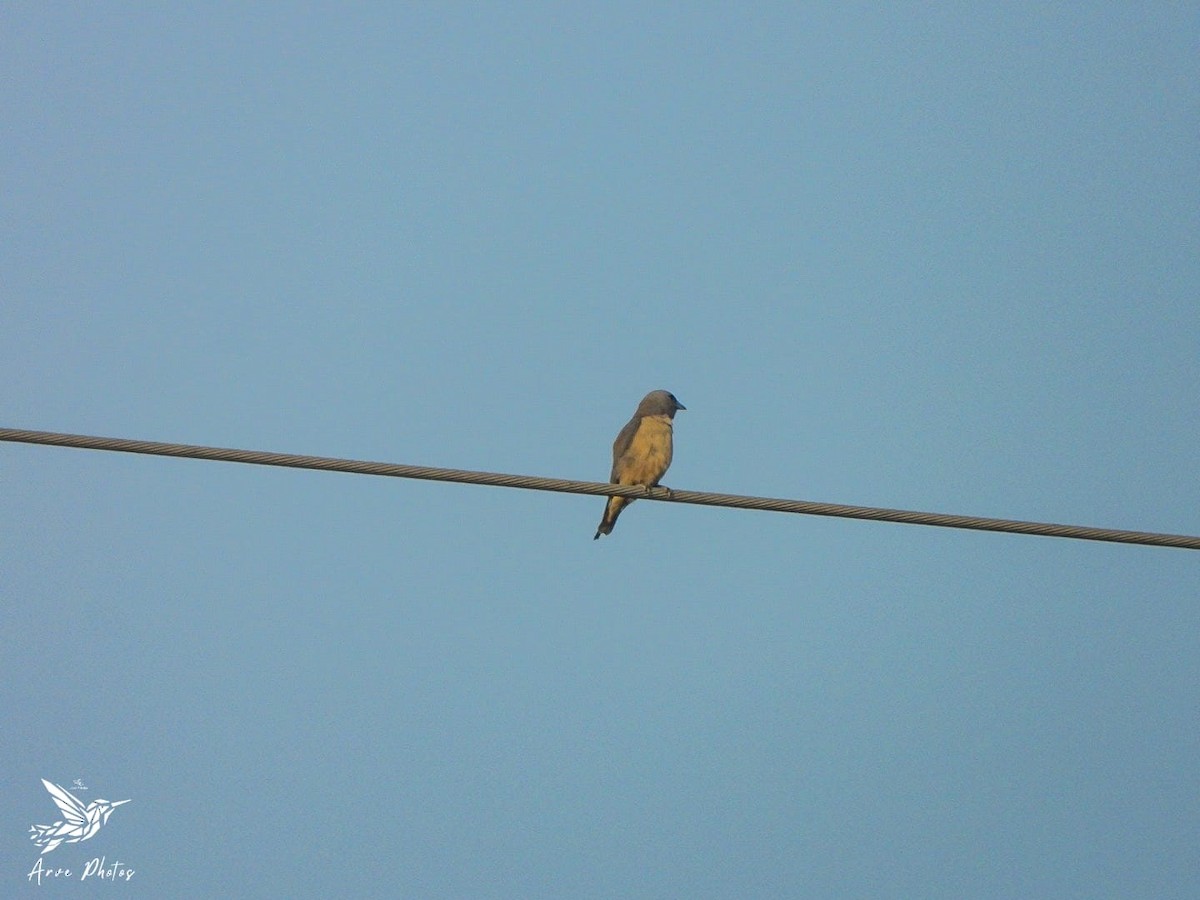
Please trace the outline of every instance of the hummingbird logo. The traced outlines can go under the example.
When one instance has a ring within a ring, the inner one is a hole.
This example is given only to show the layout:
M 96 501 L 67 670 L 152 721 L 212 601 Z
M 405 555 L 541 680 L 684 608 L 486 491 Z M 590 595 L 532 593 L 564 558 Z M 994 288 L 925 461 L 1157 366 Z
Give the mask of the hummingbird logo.
M 112 802 L 102 799 L 96 799 L 85 806 L 67 790 L 42 778 L 42 783 L 65 818 L 51 825 L 34 825 L 30 827 L 31 839 L 39 846 L 43 846 L 42 854 L 48 853 L 64 842 L 73 843 L 91 839 L 108 820 L 113 810 L 118 806 L 132 801 L 126 800 Z

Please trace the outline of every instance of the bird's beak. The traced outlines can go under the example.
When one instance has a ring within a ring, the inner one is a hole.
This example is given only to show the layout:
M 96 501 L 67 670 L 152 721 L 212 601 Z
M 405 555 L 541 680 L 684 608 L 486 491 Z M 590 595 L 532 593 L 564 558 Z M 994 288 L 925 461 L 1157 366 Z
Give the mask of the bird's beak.
M 676 406 L 677 410 L 682 410 L 686 411 L 687 408 L 683 405 L 677 401 L 676 402 Z
M 111 804 L 114 808 L 117 806 L 122 805 L 126 803 L 131 802 L 131 798 L 123 801 L 115 801 Z

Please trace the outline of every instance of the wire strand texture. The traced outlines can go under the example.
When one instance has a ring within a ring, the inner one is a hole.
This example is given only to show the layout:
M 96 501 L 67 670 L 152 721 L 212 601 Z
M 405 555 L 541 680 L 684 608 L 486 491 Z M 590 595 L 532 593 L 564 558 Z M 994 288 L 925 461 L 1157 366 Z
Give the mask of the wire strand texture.
M 0 441 L 327 471 L 604 496 L 617 496 L 709 506 L 779 512 L 985 531 L 1200 550 L 1200 537 L 1185 535 L 1124 530 L 806 501 L 634 486 L 541 477 L 449 469 L 345 459 L 14 429 L 0 429 Z

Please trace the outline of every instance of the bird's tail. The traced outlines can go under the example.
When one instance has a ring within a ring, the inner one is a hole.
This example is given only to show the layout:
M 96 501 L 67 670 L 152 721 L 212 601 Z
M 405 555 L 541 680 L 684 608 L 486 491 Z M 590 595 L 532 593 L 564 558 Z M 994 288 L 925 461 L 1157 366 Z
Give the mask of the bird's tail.
M 61 843 L 61 839 L 56 839 L 52 836 L 56 829 L 52 826 L 39 825 L 35 825 L 30 827 L 30 837 L 37 845 L 43 847 L 42 854 L 52 851 Z
M 599 538 L 602 534 L 607 535 L 611 534 L 618 517 L 625 506 L 632 501 L 627 498 L 619 497 L 609 497 L 605 509 L 602 519 L 594 536 L 594 540 Z

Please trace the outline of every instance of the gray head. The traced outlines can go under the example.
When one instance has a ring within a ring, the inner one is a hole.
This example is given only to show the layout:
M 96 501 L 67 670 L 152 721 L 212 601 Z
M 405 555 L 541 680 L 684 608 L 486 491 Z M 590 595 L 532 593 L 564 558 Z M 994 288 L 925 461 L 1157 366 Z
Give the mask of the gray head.
M 649 393 L 641 401 L 634 416 L 663 415 L 673 418 L 676 411 L 686 409 L 668 390 L 657 390 Z

